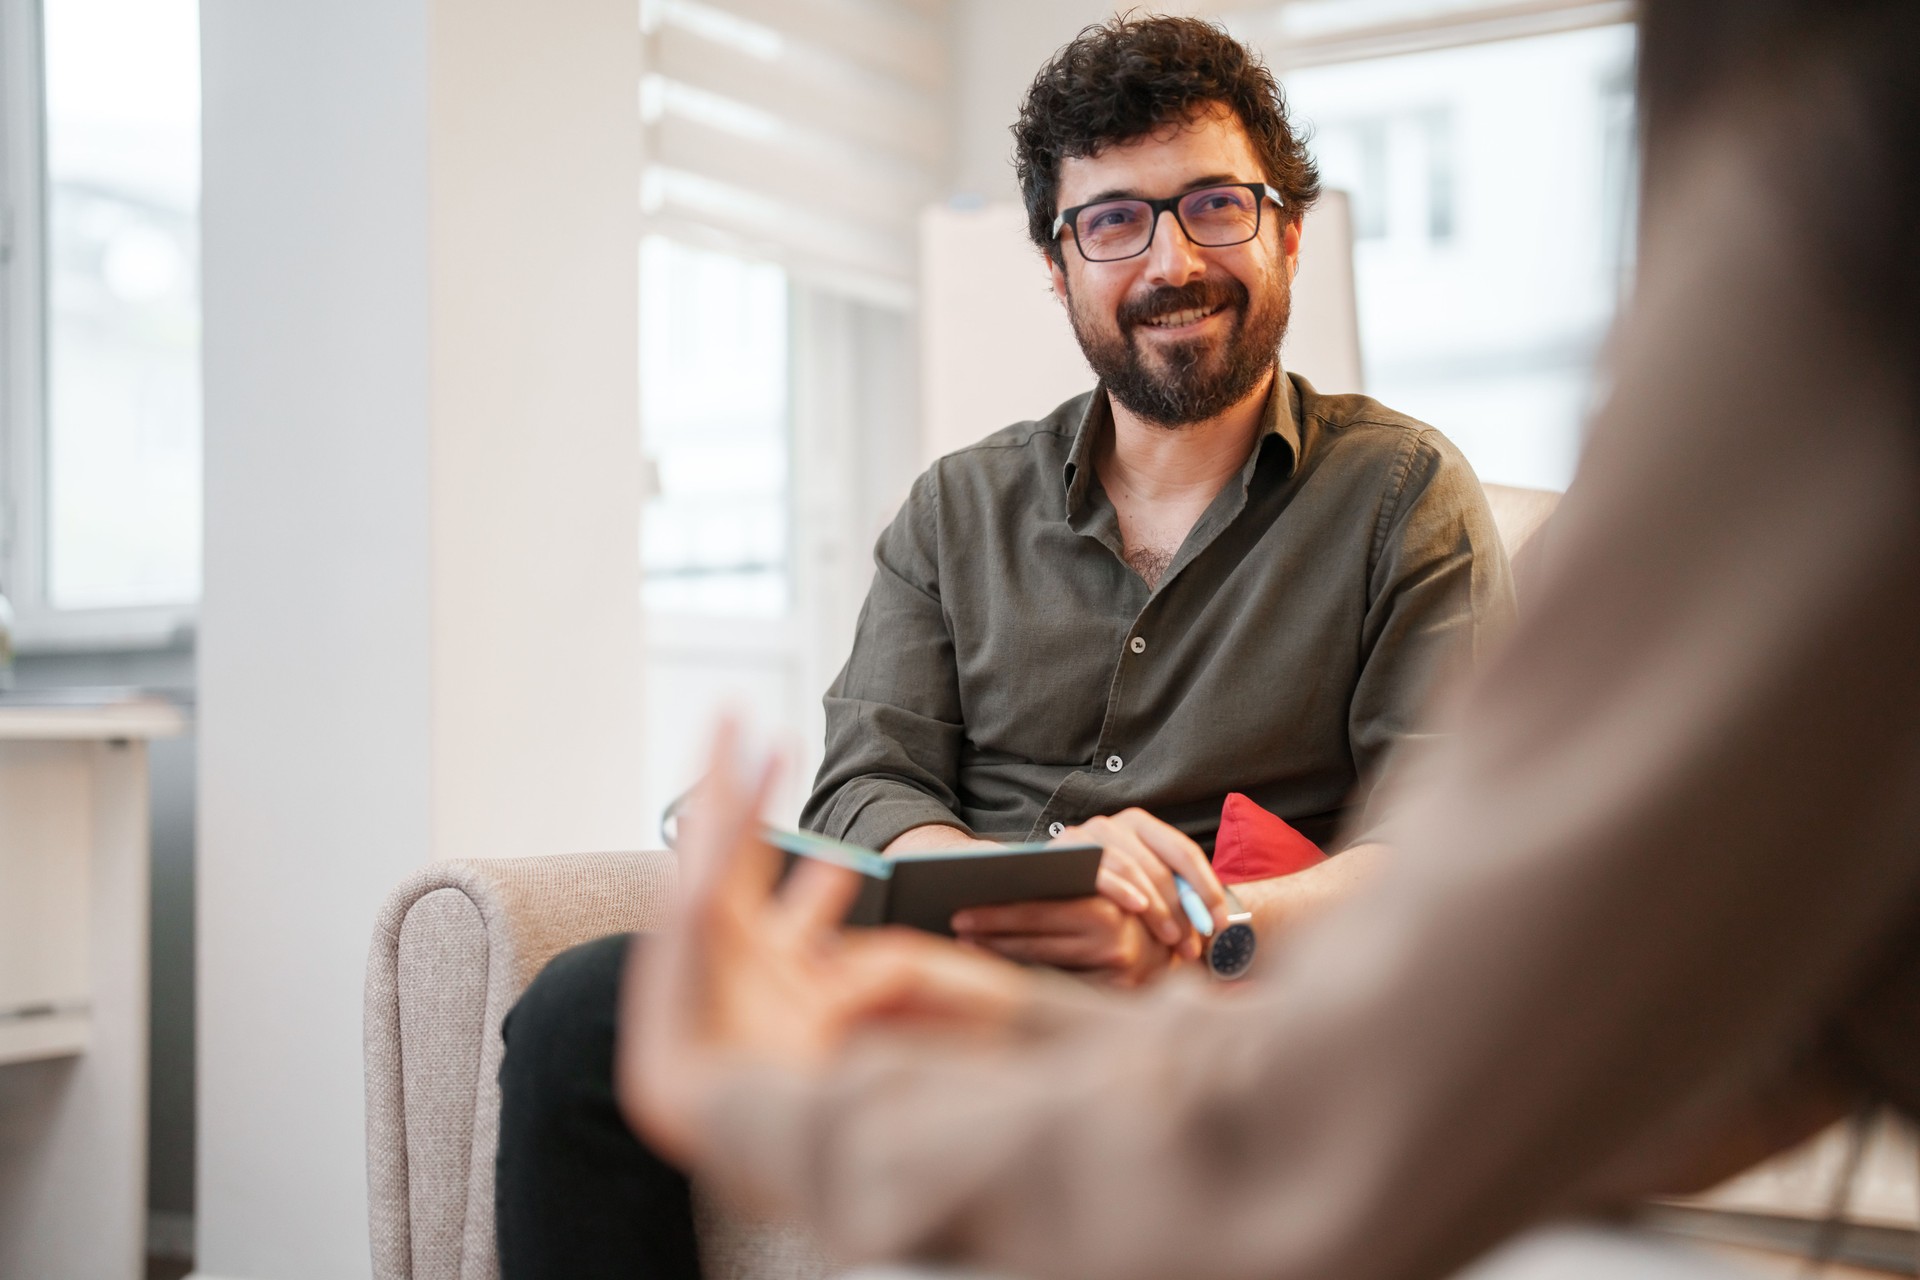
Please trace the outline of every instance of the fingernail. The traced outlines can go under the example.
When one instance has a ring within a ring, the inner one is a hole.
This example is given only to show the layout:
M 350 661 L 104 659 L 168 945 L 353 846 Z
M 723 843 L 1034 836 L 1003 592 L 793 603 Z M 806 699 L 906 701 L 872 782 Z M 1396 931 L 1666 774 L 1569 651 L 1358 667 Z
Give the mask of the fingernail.
M 974 920 L 970 913 L 962 912 L 956 914 L 950 921 L 950 927 L 957 933 L 971 932 L 974 924 Z

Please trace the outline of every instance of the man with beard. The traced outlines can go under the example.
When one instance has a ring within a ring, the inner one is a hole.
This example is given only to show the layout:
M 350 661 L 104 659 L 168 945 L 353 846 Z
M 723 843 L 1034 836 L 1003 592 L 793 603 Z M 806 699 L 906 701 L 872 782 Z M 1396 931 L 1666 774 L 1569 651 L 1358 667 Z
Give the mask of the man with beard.
M 827 749 L 802 825 L 888 852 L 1049 838 L 1102 845 L 1099 897 L 968 910 L 953 922 L 959 936 L 1006 956 L 1137 985 L 1199 957 L 1200 941 L 1179 907 L 1172 875 L 1185 875 L 1224 925 L 1225 897 L 1207 862 L 1227 793 L 1241 792 L 1325 846 L 1389 750 L 1415 727 L 1434 668 L 1478 649 L 1511 613 L 1510 577 L 1484 497 L 1466 462 L 1438 432 L 1359 395 L 1324 396 L 1278 367 L 1305 216 L 1319 180 L 1268 71 L 1224 31 L 1196 19 L 1139 18 L 1087 29 L 1040 71 L 1015 126 L 1017 164 L 1033 237 L 1100 385 L 1038 420 L 1011 426 L 936 462 L 876 546 L 876 572 L 847 664 L 826 695 Z M 538 979 L 507 1022 L 498 1192 L 504 1276 L 698 1275 L 686 1182 L 629 1134 L 611 1091 L 612 1010 L 626 938 L 610 938 L 563 955 Z M 1236 887 L 1261 933 L 1274 933 L 1361 878 L 1383 851 L 1363 835 L 1335 858 L 1298 876 Z
M 827 752 L 802 825 L 889 852 L 1052 837 L 1104 846 L 1100 898 L 967 911 L 955 921 L 959 934 L 1011 958 L 1140 982 L 1199 952 L 1174 898 L 1174 872 L 1219 899 L 1206 862 L 1227 792 L 1243 792 L 1324 846 L 1389 747 L 1411 728 L 1435 663 L 1495 630 L 1512 606 L 1508 572 L 1480 488 L 1462 458 L 1438 432 L 1361 396 L 1324 396 L 1278 367 L 1305 216 L 1320 186 L 1270 73 L 1232 37 L 1202 21 L 1155 16 L 1091 27 L 1057 54 L 1034 81 L 1013 132 L 1029 227 L 1099 388 L 938 461 L 921 479 L 876 550 L 878 568 L 849 662 L 827 695 Z M 1236 888 L 1265 933 L 1364 876 L 1378 849 L 1363 842 L 1312 872 Z

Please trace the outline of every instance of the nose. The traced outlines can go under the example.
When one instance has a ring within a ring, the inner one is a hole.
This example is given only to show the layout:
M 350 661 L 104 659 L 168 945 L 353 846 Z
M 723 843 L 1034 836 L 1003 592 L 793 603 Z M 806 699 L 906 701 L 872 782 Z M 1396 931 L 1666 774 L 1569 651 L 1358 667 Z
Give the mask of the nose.
M 1177 287 L 1204 273 L 1206 264 L 1171 209 L 1161 211 L 1147 255 L 1146 271 L 1150 282 Z

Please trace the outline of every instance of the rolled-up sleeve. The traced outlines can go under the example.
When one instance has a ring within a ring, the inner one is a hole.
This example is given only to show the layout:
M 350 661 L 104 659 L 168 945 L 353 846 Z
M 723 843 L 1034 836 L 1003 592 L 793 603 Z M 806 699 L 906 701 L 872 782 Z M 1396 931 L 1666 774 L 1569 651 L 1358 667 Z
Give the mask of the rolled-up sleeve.
M 1357 774 L 1380 791 L 1391 753 L 1396 760 L 1412 754 L 1430 734 L 1431 694 L 1437 683 L 1485 655 L 1512 624 L 1515 609 L 1512 576 L 1484 491 L 1462 454 L 1439 433 L 1429 429 L 1407 439 L 1392 473 L 1392 485 L 1382 504 L 1370 557 L 1368 604 L 1362 630 L 1362 665 L 1349 710 L 1349 735 Z M 1370 806 L 1351 843 L 1377 837 L 1380 806 Z
M 823 762 L 801 820 L 806 829 L 879 850 L 910 828 L 937 823 L 966 827 L 957 815 L 956 777 L 964 731 L 953 640 L 943 609 L 939 576 L 939 492 L 937 470 L 930 470 L 916 481 L 903 508 L 875 544 L 875 575 L 860 615 L 850 657 L 824 697 L 826 736 Z

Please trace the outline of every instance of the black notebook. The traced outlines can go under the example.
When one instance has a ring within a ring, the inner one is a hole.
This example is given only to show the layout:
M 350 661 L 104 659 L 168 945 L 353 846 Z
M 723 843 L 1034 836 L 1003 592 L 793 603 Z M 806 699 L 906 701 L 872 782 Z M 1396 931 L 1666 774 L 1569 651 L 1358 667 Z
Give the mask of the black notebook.
M 769 829 L 765 838 L 789 856 L 814 858 L 856 870 L 865 880 L 845 922 L 859 925 L 902 924 L 951 937 L 950 917 L 968 907 L 1024 901 L 1093 897 L 1102 850 L 1098 845 L 1013 844 L 994 848 L 914 852 L 884 856 L 850 844 L 809 833 Z

